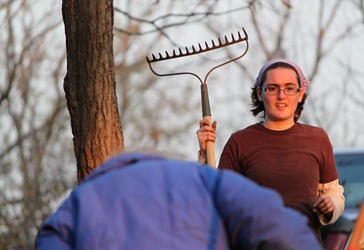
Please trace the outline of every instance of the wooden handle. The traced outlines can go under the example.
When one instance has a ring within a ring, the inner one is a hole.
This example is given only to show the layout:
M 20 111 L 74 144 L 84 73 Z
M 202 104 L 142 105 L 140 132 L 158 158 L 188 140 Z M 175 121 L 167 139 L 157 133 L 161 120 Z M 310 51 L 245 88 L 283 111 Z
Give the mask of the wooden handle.
M 211 166 L 212 167 L 216 168 L 215 151 L 214 146 L 214 142 L 210 141 L 207 141 L 206 144 L 206 154 L 207 164 Z M 204 116 L 203 118 L 207 120 L 212 124 L 211 120 L 211 116 Z

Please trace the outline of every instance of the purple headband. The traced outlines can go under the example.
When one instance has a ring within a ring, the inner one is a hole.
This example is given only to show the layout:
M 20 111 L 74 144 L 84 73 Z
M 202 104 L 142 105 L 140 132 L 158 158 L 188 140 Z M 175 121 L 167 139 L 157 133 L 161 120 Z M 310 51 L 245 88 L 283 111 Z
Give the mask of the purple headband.
M 310 85 L 310 83 L 305 77 L 301 68 L 291 61 L 287 59 L 273 59 L 264 64 L 262 68 L 260 70 L 257 79 L 256 77 L 255 86 L 258 87 L 259 87 L 259 83 L 261 82 L 261 79 L 267 68 L 274 64 L 279 63 L 284 63 L 289 65 L 293 67 L 297 72 L 299 76 L 301 84 L 300 87 L 304 87 L 307 93 Z

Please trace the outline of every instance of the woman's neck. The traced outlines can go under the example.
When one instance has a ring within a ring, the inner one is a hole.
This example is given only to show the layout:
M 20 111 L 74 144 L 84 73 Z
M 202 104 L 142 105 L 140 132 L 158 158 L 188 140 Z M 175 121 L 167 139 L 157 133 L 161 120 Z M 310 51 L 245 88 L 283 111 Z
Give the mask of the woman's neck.
M 279 131 L 286 130 L 294 126 L 295 124 L 296 123 L 292 120 L 293 121 L 282 121 L 280 122 L 268 120 L 264 120 L 262 123 L 263 126 L 268 129 L 273 130 Z

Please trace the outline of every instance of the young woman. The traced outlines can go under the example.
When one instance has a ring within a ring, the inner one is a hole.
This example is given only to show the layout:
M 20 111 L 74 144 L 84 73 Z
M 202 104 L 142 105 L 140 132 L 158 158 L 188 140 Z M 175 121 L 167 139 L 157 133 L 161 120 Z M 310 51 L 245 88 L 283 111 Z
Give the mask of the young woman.
M 299 67 L 291 61 L 284 59 L 275 59 L 266 63 L 261 69 L 252 90 L 251 98 L 253 103 L 252 114 L 256 116 L 263 111 L 262 121 L 232 134 L 223 149 L 218 168 L 223 169 L 230 169 L 240 173 L 263 186 L 271 188 L 279 192 L 283 198 L 285 205 L 299 211 L 308 217 L 310 225 L 320 240 L 320 224 L 324 225 L 334 223 L 343 212 L 345 199 L 343 195 L 343 187 L 339 185 L 337 169 L 335 164 L 332 145 L 325 131 L 320 128 L 303 124 L 297 122 L 301 114 L 310 84 Z M 206 147 L 206 140 L 215 141 L 216 121 L 211 124 L 205 120 L 200 120 L 200 128 L 197 132 L 200 146 L 199 157 L 199 163 L 205 163 Z

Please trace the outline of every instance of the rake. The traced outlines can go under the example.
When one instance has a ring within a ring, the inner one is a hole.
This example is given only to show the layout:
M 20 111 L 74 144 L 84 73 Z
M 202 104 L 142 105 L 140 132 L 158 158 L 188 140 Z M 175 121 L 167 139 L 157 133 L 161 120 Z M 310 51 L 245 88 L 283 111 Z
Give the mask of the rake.
M 171 54 L 166 51 L 164 56 L 159 52 L 157 58 L 153 53 L 150 58 L 146 57 L 146 59 L 152 72 L 158 76 L 167 76 L 182 75 L 186 74 L 194 76 L 198 79 L 201 85 L 201 97 L 202 115 L 203 119 L 210 121 L 211 125 L 211 112 L 207 86 L 207 79 L 210 74 L 216 69 L 227 64 L 237 60 L 243 57 L 247 52 L 249 47 L 248 40 L 248 36 L 244 28 L 242 28 L 244 36 L 243 37 L 239 31 L 236 38 L 232 33 L 230 41 L 225 35 L 223 42 L 219 36 L 217 44 L 215 44 L 214 40 L 211 40 L 211 47 L 206 41 L 204 47 L 199 44 L 197 48 L 193 46 L 190 48 L 185 47 L 184 50 L 180 48 L 176 51 L 174 48 Z M 234 58 L 225 61 L 213 67 L 208 71 L 203 79 L 197 74 L 192 72 L 185 71 L 169 73 L 159 73 L 154 70 L 152 66 L 154 63 L 183 57 L 195 55 L 211 51 L 235 44 L 239 43 L 244 41 L 246 44 L 245 49 L 242 54 Z M 217 166 L 216 165 L 215 158 L 214 145 L 212 141 L 207 141 L 206 144 L 207 164 L 213 167 Z

